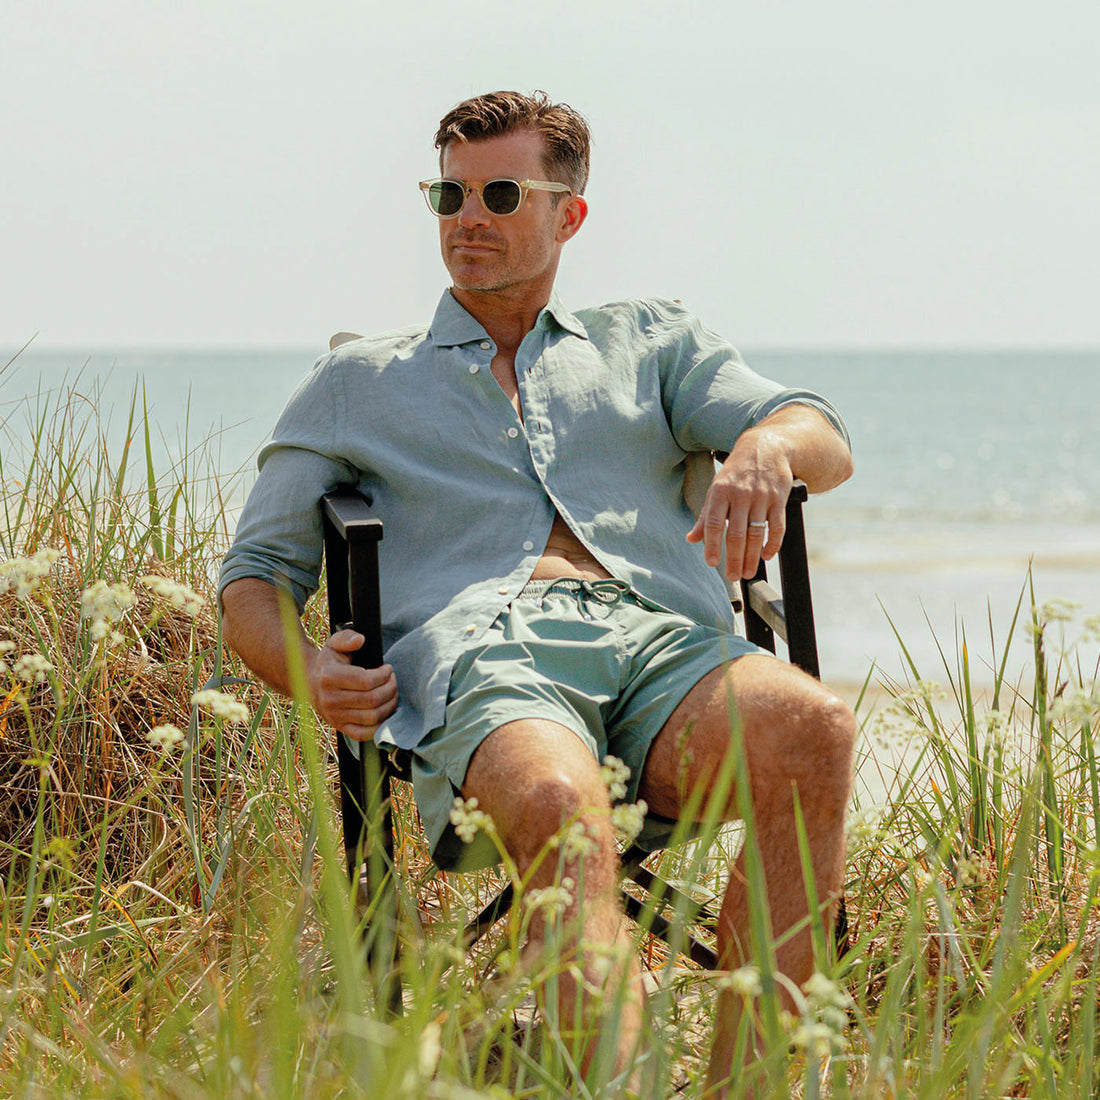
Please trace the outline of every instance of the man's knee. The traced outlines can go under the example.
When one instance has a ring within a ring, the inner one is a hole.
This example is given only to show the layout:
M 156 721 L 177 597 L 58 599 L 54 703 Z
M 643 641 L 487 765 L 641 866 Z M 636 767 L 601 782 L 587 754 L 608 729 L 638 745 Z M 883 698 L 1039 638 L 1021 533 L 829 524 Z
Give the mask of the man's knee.
M 777 709 L 771 763 L 798 785 L 804 799 L 816 793 L 823 795 L 832 794 L 846 798 L 851 785 L 854 748 L 857 735 L 857 725 L 852 711 L 842 699 L 815 681 L 802 682 L 792 699 Z
M 558 838 L 558 848 L 568 856 L 601 854 L 603 863 L 615 856 L 615 843 L 609 820 L 610 801 L 600 776 L 599 766 L 589 751 L 572 732 L 545 722 L 536 726 L 516 722 L 493 732 L 473 759 L 462 791 L 468 796 L 474 795 L 491 815 L 506 846 L 521 867 L 525 867 Z M 561 840 L 572 838 L 563 848 Z

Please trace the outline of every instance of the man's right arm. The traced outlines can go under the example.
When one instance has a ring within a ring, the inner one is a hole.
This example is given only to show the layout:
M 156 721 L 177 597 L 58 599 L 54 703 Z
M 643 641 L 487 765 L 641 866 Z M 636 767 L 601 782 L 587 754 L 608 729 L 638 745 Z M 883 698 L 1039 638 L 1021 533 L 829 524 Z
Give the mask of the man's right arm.
M 294 635 L 286 640 L 278 590 L 271 584 L 255 577 L 243 577 L 227 584 L 221 595 L 224 638 L 252 670 L 270 686 L 285 695 L 292 696 L 290 646 L 298 647 L 312 704 L 322 720 L 353 739 L 363 741 L 372 738 L 378 726 L 396 710 L 398 696 L 396 680 L 391 666 L 385 665 L 375 669 L 361 669 L 351 664 L 351 655 L 365 643 L 363 636 L 349 629 L 336 633 L 319 650 L 305 633 L 296 617 Z

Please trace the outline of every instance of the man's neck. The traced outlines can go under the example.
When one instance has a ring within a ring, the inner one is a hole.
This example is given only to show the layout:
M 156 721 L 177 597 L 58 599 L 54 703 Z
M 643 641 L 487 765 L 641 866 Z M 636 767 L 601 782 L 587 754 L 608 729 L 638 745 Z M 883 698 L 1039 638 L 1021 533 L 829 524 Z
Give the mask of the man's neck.
M 550 287 L 536 297 L 529 294 L 511 294 L 507 291 L 478 291 L 451 287 L 451 293 L 457 302 L 481 324 L 500 351 L 512 359 L 526 334 L 533 328 L 539 315 L 550 299 Z

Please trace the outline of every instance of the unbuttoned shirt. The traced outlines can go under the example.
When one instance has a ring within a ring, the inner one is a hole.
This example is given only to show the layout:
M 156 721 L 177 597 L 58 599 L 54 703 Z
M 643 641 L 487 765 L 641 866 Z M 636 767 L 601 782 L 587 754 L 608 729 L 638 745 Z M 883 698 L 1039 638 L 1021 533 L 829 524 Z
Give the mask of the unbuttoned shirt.
M 485 631 L 529 579 L 542 554 L 556 511 L 604 569 L 650 599 L 697 622 L 735 630 L 728 593 L 717 571 L 705 564 L 702 547 L 684 539 L 695 520 L 683 498 L 684 458 L 689 451 L 729 451 L 740 434 L 780 407 L 797 403 L 818 409 L 847 441 L 845 426 L 831 404 L 811 392 L 785 388 L 750 371 L 733 346 L 707 330 L 688 311 L 669 301 L 626 301 L 570 314 L 554 295 L 514 356 L 522 419 L 489 369 L 497 348 L 484 329 L 447 291 L 443 295 L 430 326 L 355 340 L 322 357 L 291 398 L 259 458 L 259 472 L 222 567 L 219 588 L 243 576 L 263 579 L 290 592 L 299 610 L 318 586 L 322 559 L 321 495 L 340 486 L 357 486 L 385 525 L 379 550 L 384 651 L 398 682 L 399 707 L 378 731 L 378 743 L 411 748 L 443 721 L 451 670 L 458 656 Z

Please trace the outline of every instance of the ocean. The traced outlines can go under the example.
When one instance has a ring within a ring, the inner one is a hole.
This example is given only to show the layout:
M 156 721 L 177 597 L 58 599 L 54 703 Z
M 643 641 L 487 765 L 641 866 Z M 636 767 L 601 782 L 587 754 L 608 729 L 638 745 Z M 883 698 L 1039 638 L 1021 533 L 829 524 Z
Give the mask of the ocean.
M 959 631 L 965 629 L 974 679 L 988 681 L 1030 569 L 1038 601 L 1063 598 L 1081 604 L 1081 616 L 1100 614 L 1100 351 L 938 351 L 838 352 L 745 350 L 745 359 L 761 374 L 823 393 L 842 411 L 852 435 L 857 474 L 843 487 L 811 500 L 806 514 L 823 677 L 850 690 L 867 677 L 893 679 L 906 675 L 895 628 L 925 679 L 945 682 L 941 649 L 954 669 Z M 321 351 L 128 351 L 83 353 L 27 349 L 0 376 L 0 438 L 6 474 L 11 468 L 10 453 L 26 435 L 26 397 L 69 383 L 110 415 L 113 431 L 122 434 L 134 386 L 144 386 L 151 421 L 168 455 L 209 437 L 218 468 L 239 499 L 251 481 L 256 452 L 286 399 Z M 1024 628 L 1010 652 L 1009 673 L 1028 679 L 1030 637 Z M 0 367 L 13 355 L 0 352 Z

